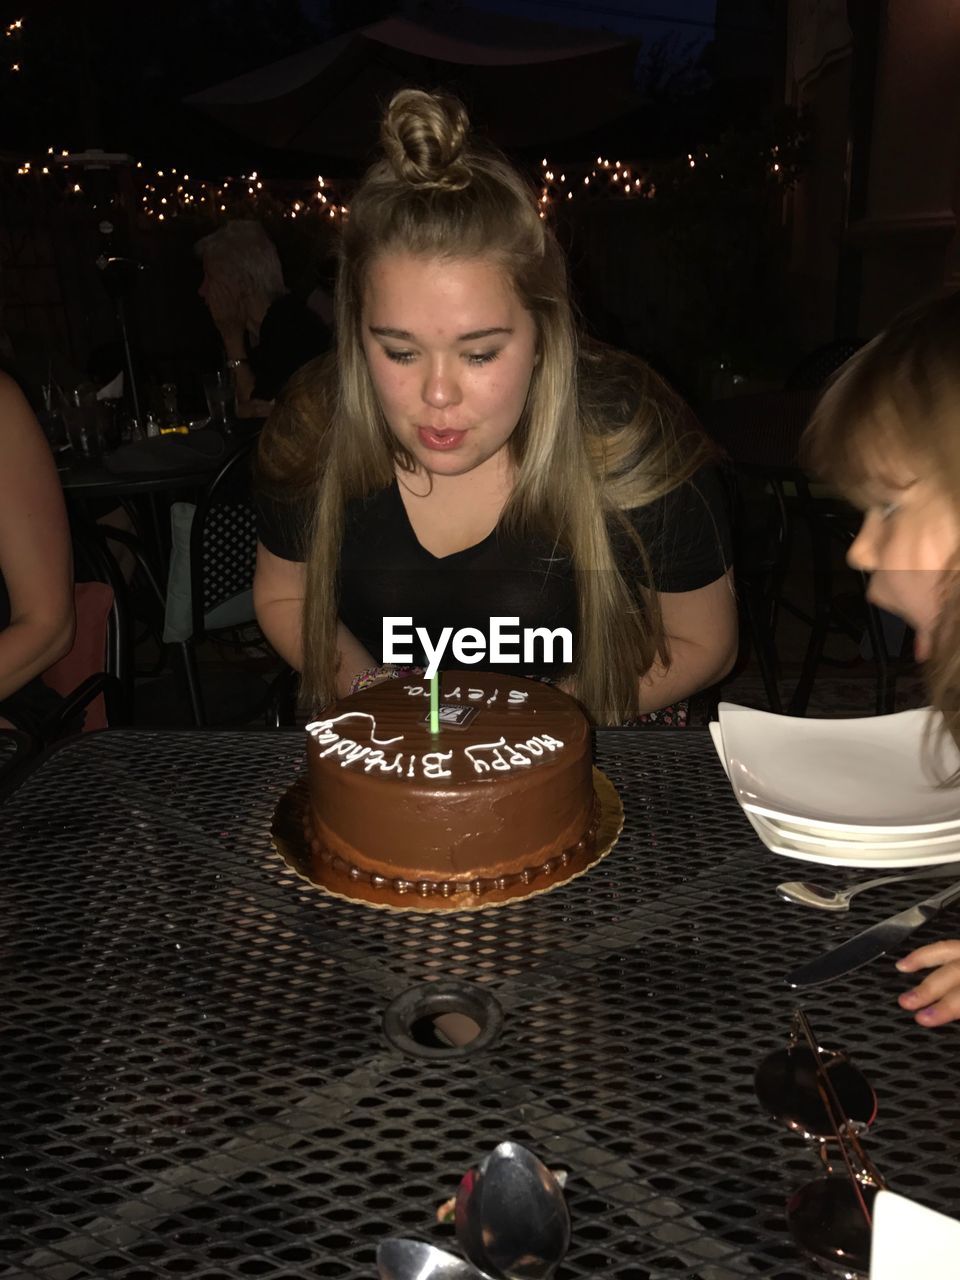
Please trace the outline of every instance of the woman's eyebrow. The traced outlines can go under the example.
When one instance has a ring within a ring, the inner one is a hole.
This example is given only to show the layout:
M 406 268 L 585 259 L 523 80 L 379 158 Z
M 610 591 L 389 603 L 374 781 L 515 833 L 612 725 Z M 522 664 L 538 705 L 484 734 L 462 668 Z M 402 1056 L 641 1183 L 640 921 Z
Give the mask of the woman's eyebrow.
M 416 338 L 411 332 L 390 327 L 380 326 L 368 326 L 368 331 L 374 336 L 390 338 L 402 341 L 415 342 Z M 513 335 L 513 329 L 506 327 L 492 327 L 463 334 L 458 337 L 457 342 L 474 341 L 498 335 Z

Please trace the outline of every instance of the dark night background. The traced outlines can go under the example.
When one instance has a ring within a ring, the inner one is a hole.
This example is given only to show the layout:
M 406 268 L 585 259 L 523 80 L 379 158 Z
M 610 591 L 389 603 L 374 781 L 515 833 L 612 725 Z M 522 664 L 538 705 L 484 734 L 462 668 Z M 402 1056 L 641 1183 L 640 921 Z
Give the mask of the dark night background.
M 0 153 L 42 161 L 48 148 L 125 153 L 145 165 L 211 179 L 256 171 L 278 191 L 284 180 L 312 181 L 323 171 L 347 192 L 369 156 L 346 159 L 271 149 L 245 139 L 182 101 L 185 97 L 389 15 L 442 24 L 474 11 L 567 27 L 571 38 L 605 32 L 634 44 L 636 56 L 632 95 L 621 117 L 590 133 L 550 142 L 551 163 L 593 163 L 598 153 L 644 166 L 657 199 L 632 203 L 617 196 L 557 207 L 556 228 L 568 251 L 578 304 L 593 333 L 645 355 L 695 400 L 718 365 L 735 362 L 750 374 L 784 364 L 791 341 L 779 300 L 778 184 L 769 182 L 769 148 L 795 127 L 782 108 L 783 9 L 773 0 L 616 0 L 590 5 L 570 0 L 430 0 L 393 4 L 379 0 L 170 0 L 161 5 L 133 5 L 116 0 L 69 4 L 38 0 L 24 10 L 4 0 L 0 12 L 4 26 L 22 15 L 25 27 L 0 50 L 22 68 L 0 67 Z M 22 306 L 6 311 L 22 349 L 55 347 L 74 370 L 88 360 L 89 348 L 110 340 L 115 319 L 92 264 L 103 247 L 95 230 L 106 212 L 116 229 L 108 249 L 131 254 L 148 264 L 133 304 L 144 362 L 157 379 L 187 377 L 192 367 L 216 358 L 216 336 L 195 293 L 199 277 L 192 244 L 214 225 L 210 217 L 186 209 L 160 227 L 138 215 L 139 195 L 127 196 L 124 208 L 90 204 L 114 179 L 84 171 L 83 199 L 69 202 L 36 192 L 31 206 L 8 177 L 1 225 L 9 228 L 2 266 L 7 304 L 19 294 Z M 260 217 L 280 247 L 289 285 L 305 294 L 328 273 L 332 230 L 319 219 L 291 222 L 265 194 L 256 208 L 231 207 L 228 214 Z M 46 250 L 27 226 L 46 223 L 59 277 L 55 284 L 39 270 Z M 643 302 L 609 298 L 610 280 L 623 280 L 625 271 Z M 539 173 L 540 145 L 512 157 L 531 174 Z M 711 148 L 713 170 L 688 168 L 687 155 Z
M 724 46 L 739 45 L 742 75 L 732 77 L 716 64 L 724 49 L 715 43 L 715 0 L 612 0 L 608 3 L 579 4 L 574 0 L 474 0 L 467 7 L 447 0 L 401 5 L 378 0 L 171 0 L 159 5 L 131 5 L 123 0 L 90 0 L 73 4 L 36 0 L 23 15 L 23 7 L 4 1 L 0 11 L 5 24 L 25 15 L 24 29 L 16 41 L 8 41 L 23 69 L 16 75 L 3 68 L 0 146 L 14 153 L 43 151 L 50 145 L 76 150 L 97 146 L 158 163 L 204 164 L 212 174 L 252 168 L 282 176 L 313 171 L 315 159 L 260 150 L 182 104 L 183 97 L 395 12 L 424 22 L 466 8 L 616 35 L 638 43 L 637 94 L 641 118 L 604 132 L 609 148 L 643 128 L 642 150 L 668 151 L 672 144 L 692 145 L 756 111 L 758 101 L 768 102 L 772 79 L 779 74 L 775 3 L 748 5 L 746 17 L 734 11 L 722 30 Z M 658 100 L 672 105 L 669 119 L 651 110 Z M 571 149 L 587 155 L 597 139 Z

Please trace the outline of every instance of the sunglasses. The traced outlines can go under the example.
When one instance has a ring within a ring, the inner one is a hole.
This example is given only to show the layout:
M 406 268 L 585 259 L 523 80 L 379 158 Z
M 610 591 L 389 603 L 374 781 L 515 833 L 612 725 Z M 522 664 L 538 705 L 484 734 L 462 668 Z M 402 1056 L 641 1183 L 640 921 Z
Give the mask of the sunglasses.
M 877 1098 L 870 1084 L 844 1051 L 820 1046 L 805 1012 L 795 1011 L 787 1047 L 769 1055 L 758 1068 L 754 1082 L 757 1096 L 764 1109 L 794 1132 L 817 1143 L 826 1174 L 792 1193 L 787 1203 L 787 1223 L 796 1244 L 833 1275 L 849 1280 L 867 1280 L 870 1263 L 873 1203 L 878 1190 L 885 1188 L 884 1180 L 864 1150 L 858 1137 L 876 1119 Z

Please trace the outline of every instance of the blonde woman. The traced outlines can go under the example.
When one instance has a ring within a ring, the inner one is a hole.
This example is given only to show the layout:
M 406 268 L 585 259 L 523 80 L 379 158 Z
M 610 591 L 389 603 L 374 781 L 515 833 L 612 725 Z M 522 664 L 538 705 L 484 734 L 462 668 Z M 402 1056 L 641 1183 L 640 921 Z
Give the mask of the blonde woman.
M 235 411 L 239 418 L 263 418 L 269 413 L 280 389 L 294 371 L 329 348 L 330 336 L 325 324 L 300 298 L 287 290 L 277 249 L 263 227 L 253 220 L 232 220 L 198 242 L 195 249 L 202 261 L 204 274 L 198 292 L 207 307 L 223 344 L 226 364 L 232 372 L 235 390 Z
M 723 494 L 705 440 L 670 390 L 641 361 L 581 346 L 573 324 L 564 259 L 525 182 L 504 159 L 471 139 L 464 109 L 453 99 L 407 90 L 393 97 L 382 125 L 383 158 L 372 167 L 355 195 L 343 234 L 336 297 L 336 358 L 307 366 L 288 385 L 264 431 L 259 452 L 263 517 L 254 591 L 260 625 L 280 654 L 302 673 L 303 692 L 315 706 L 383 677 L 383 618 L 408 617 L 436 642 L 443 628 L 487 630 L 493 617 L 516 617 L 518 632 L 567 628 L 573 639 L 572 659 L 480 666 L 555 679 L 577 697 L 597 724 L 618 724 L 678 702 L 721 679 L 735 659 L 737 635 Z M 423 667 L 424 648 L 410 656 Z

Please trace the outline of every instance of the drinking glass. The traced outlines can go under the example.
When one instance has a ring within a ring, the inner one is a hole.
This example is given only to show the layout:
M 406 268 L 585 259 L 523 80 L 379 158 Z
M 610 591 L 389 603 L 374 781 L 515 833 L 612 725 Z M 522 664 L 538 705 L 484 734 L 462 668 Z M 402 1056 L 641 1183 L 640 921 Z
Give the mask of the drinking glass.
M 210 416 L 211 425 L 218 427 L 222 430 L 229 431 L 232 417 L 233 381 L 229 371 L 221 369 L 203 375 L 203 387 Z
M 76 455 L 90 461 L 95 461 L 102 456 L 104 444 L 100 410 L 96 397 L 95 387 L 84 385 L 71 390 L 65 398 L 63 413 L 66 425 L 67 437 Z

